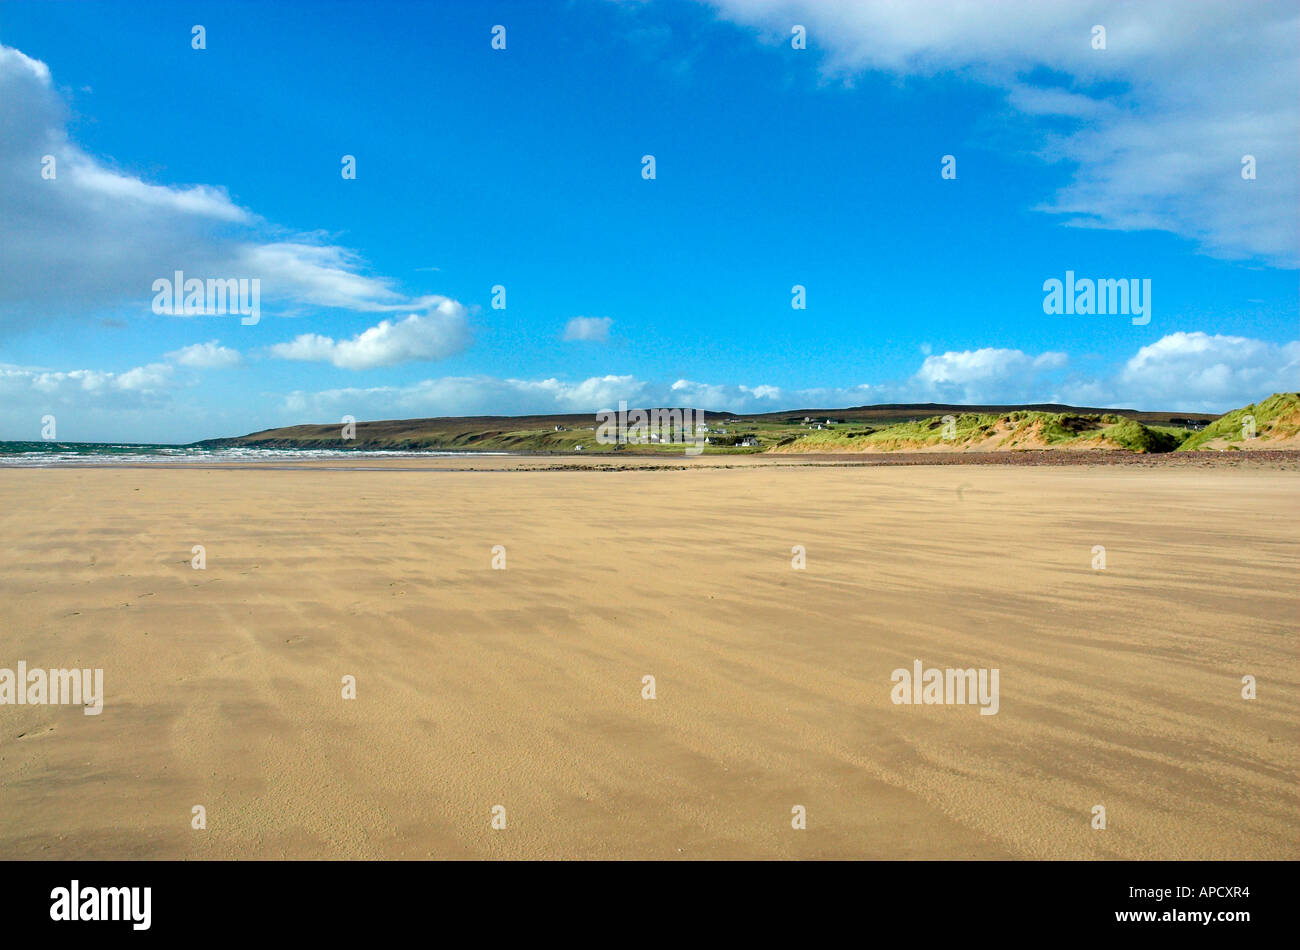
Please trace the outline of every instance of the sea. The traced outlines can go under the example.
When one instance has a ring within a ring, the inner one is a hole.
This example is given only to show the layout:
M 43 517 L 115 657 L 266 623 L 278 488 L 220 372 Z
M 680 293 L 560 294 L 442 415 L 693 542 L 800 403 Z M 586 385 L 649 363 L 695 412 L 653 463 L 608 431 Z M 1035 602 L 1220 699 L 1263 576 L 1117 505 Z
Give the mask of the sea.
M 510 453 L 431 450 L 388 450 L 307 448 L 297 449 L 244 447 L 201 447 L 152 444 L 39 441 L 0 441 L 0 467 L 59 467 L 116 465 L 261 462 L 287 462 L 336 459 L 419 458 L 455 456 L 507 455 Z

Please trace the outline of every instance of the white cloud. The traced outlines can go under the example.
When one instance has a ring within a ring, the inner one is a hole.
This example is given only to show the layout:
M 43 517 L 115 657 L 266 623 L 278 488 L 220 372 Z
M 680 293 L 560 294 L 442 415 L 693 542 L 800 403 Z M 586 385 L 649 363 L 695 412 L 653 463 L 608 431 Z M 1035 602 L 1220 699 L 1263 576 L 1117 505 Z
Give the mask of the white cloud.
M 0 324 L 29 327 L 53 318 L 80 317 L 111 308 L 135 306 L 147 313 L 153 298 L 152 282 L 181 270 L 189 277 L 260 279 L 264 312 L 294 312 L 309 306 L 362 312 L 419 311 L 435 305 L 442 297 L 404 295 L 388 278 L 367 275 L 362 259 L 317 233 L 289 237 L 231 199 L 223 188 L 205 184 L 179 186 L 150 183 L 85 152 L 67 136 L 67 109 L 47 66 L 15 49 L 0 44 L 0 236 Z M 54 178 L 42 178 L 45 155 L 54 157 Z
M 613 319 L 608 317 L 587 317 L 577 316 L 572 318 L 567 322 L 563 337 L 564 341 L 585 341 L 604 342 L 608 340 L 609 332 Z
M 286 299 L 310 306 L 345 309 L 360 312 L 394 312 L 402 310 L 420 310 L 436 306 L 446 298 L 434 295 L 410 298 L 397 292 L 389 279 L 365 276 L 359 272 L 364 262 L 353 252 L 338 246 L 313 244 L 300 241 L 282 241 L 258 245 L 242 245 L 237 249 L 233 269 L 238 276 L 258 277 L 262 283 L 262 292 L 269 297 Z
M 56 417 L 56 438 L 61 441 L 106 441 L 187 442 L 199 438 L 256 430 L 265 414 L 265 405 L 248 410 L 221 405 L 196 406 L 182 402 L 187 391 L 180 386 L 171 363 L 150 363 L 121 372 L 77 369 L 63 371 L 0 363 L 0 439 L 35 441 L 43 438 L 45 415 Z
M 164 394 L 172 387 L 173 367 L 165 363 L 151 363 L 120 373 L 83 369 L 64 371 L 0 364 L 0 399 L 11 409 L 21 406 L 36 407 L 43 405 L 75 407 L 91 404 L 105 405 L 125 409 L 136 407 Z
M 146 183 L 139 179 L 108 170 L 84 153 L 70 146 L 64 151 L 63 173 L 88 201 L 102 200 L 143 209 L 229 222 L 250 223 L 254 220 L 249 212 L 233 204 L 224 190 L 206 186 L 196 186 L 185 188 L 161 186 Z
M 241 354 L 237 351 L 220 345 L 216 339 L 205 343 L 193 344 L 165 354 L 166 358 L 180 365 L 196 368 L 212 369 L 217 368 L 229 368 L 239 365 L 242 361 Z
M 64 371 L 0 364 L 0 438 L 36 439 L 42 414 L 58 413 L 60 438 L 149 439 L 224 435 L 298 422 L 334 420 L 347 413 L 363 419 L 415 418 L 420 416 L 585 413 L 616 407 L 622 399 L 632 406 L 690 407 L 744 413 L 896 403 L 1012 404 L 1057 402 L 1084 406 L 1221 412 L 1260 400 L 1275 391 L 1294 391 L 1300 381 L 1300 341 L 1280 345 L 1242 337 L 1179 332 L 1146 345 L 1108 374 L 1058 378 L 1066 365 L 1062 355 L 993 347 L 928 355 L 914 374 L 898 381 L 818 388 L 788 389 L 768 384 L 742 385 L 680 380 L 665 385 L 614 373 L 571 382 L 552 377 L 538 380 L 504 379 L 482 375 L 429 379 L 407 386 L 354 387 L 287 394 L 274 418 L 267 418 L 263 407 L 229 413 L 223 406 L 193 411 L 180 422 L 173 397 L 178 390 L 171 363 L 149 363 L 121 373 L 91 370 Z M 226 350 L 213 341 L 169 353 L 169 359 L 186 352 L 209 354 Z M 333 355 L 339 345 L 328 340 L 321 357 Z
M 673 383 L 665 402 L 671 406 L 725 410 L 735 406 L 751 410 L 766 403 L 771 410 L 789 408 L 780 402 L 786 393 L 779 387 L 770 385 L 757 386 L 713 384 L 680 379 Z
M 901 380 L 836 387 L 789 389 L 768 384 L 723 384 L 680 379 L 668 385 L 612 374 L 571 383 L 552 378 L 534 381 L 483 376 L 430 379 L 410 386 L 337 389 L 314 393 L 297 391 L 285 399 L 284 409 L 302 421 L 335 417 L 344 413 L 371 419 L 453 415 L 506 415 L 596 411 L 616 407 L 621 399 L 633 406 L 687 407 L 744 413 L 816 408 L 829 409 L 890 403 L 1012 404 L 1065 403 L 1083 406 L 1220 412 L 1254 402 L 1276 391 L 1295 391 L 1300 373 L 1300 341 L 1279 346 L 1258 340 L 1177 332 L 1143 348 L 1109 374 L 1062 376 L 1068 368 L 1065 354 L 1052 351 L 1034 354 L 1015 349 L 990 347 L 928 355 L 914 374 Z
M 153 394 L 170 387 L 174 367 L 163 363 L 153 363 L 145 366 L 137 367 L 119 375 L 112 380 L 112 385 L 123 391 Z
M 807 26 L 810 51 L 820 50 L 827 75 L 847 77 L 870 70 L 911 78 L 954 74 L 1004 90 L 1011 110 L 1031 117 L 1052 116 L 1076 121 L 1071 131 L 1032 137 L 1025 150 L 1074 166 L 1072 181 L 1038 209 L 1061 215 L 1069 225 L 1125 230 L 1162 229 L 1196 241 L 1204 251 L 1226 258 L 1254 258 L 1278 266 L 1297 267 L 1300 128 L 1295 76 L 1300 66 L 1300 10 L 1292 0 L 1154 0 L 1142 3 L 1108 0 L 1083 5 L 1024 0 L 895 3 L 884 0 L 704 0 L 723 17 L 757 30 L 769 43 L 788 43 L 792 22 Z M 1255 155 L 1259 175 L 1253 182 L 1241 179 L 1242 155 Z M 1093 50 L 1091 28 L 1099 24 L 1107 29 L 1107 49 Z M 1061 77 L 1050 86 L 1040 80 L 1043 74 Z
M 284 401 L 285 411 L 307 419 L 331 418 L 344 413 L 371 419 L 457 415 L 505 415 L 592 412 L 617 405 L 621 399 L 635 405 L 648 399 L 647 384 L 630 376 L 606 375 L 572 383 L 552 378 L 537 380 L 502 379 L 483 376 L 432 379 L 402 387 L 342 388 L 313 393 L 300 391 L 289 394 Z
M 544 390 L 553 398 L 558 406 L 568 407 L 570 411 L 581 411 L 592 405 L 604 408 L 615 406 L 621 400 L 633 401 L 646 398 L 646 384 L 629 375 L 607 375 L 602 377 L 593 377 L 573 385 L 550 378 L 543 383 Z
M 1011 401 L 1042 401 L 1033 395 L 1044 390 L 1043 372 L 1063 367 L 1067 361 L 1064 353 L 1048 352 L 1033 357 L 1019 349 L 990 348 L 964 351 L 952 351 L 927 356 L 910 383 L 912 391 L 918 393 L 917 399 L 971 404 Z
M 1211 335 L 1201 332 L 1176 332 L 1142 348 L 1123 367 L 1114 382 L 1115 399 L 1140 405 L 1155 405 L 1176 401 L 1177 408 L 1213 411 L 1249 404 L 1275 392 L 1300 389 L 1300 342 L 1294 341 L 1281 346 L 1263 341 L 1235 336 Z
M 470 340 L 465 308 L 454 300 L 436 297 L 436 302 L 426 315 L 411 314 L 401 321 L 384 320 L 349 340 L 337 340 L 318 334 L 302 334 L 289 343 L 274 344 L 268 348 L 273 356 L 289 360 L 329 362 L 338 367 L 355 370 L 389 366 L 407 362 L 443 359 L 465 349 Z

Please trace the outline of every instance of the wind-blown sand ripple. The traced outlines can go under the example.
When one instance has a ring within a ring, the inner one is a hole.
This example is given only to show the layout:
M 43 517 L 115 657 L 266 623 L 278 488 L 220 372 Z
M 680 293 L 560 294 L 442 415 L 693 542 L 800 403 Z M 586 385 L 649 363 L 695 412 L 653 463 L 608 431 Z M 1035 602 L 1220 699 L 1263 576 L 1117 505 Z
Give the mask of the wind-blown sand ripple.
M 756 462 L 731 469 L 461 472 L 210 469 L 11 470 L 0 473 L 0 591 L 6 620 L 0 666 L 103 667 L 106 696 L 102 716 L 63 706 L 0 706 L 0 854 L 6 857 L 787 858 L 1293 858 L 1300 854 L 1300 694 L 1295 529 L 1300 513 L 1296 474 L 1263 464 L 1238 468 L 1111 466 L 780 467 Z M 918 658 L 931 667 L 998 667 L 1001 708 L 893 705 L 890 672 Z M 1240 698 L 1244 674 L 1258 677 L 1258 699 Z M 357 677 L 357 700 L 340 698 L 342 675 Z M 807 831 L 790 828 L 793 805 L 807 807 Z M 807 571 L 791 570 L 794 544 L 807 547 Z M 1093 805 L 1107 807 L 1107 830 L 1089 827 Z M 489 828 L 493 805 L 507 807 L 506 830 Z M 190 829 L 193 805 L 207 808 L 207 830 Z M 490 569 L 495 544 L 507 547 L 507 570 Z M 191 569 L 192 545 L 206 546 L 206 570 Z M 1092 570 L 1093 545 L 1106 546 L 1107 570 Z M 656 677 L 657 699 L 640 698 L 645 674 Z

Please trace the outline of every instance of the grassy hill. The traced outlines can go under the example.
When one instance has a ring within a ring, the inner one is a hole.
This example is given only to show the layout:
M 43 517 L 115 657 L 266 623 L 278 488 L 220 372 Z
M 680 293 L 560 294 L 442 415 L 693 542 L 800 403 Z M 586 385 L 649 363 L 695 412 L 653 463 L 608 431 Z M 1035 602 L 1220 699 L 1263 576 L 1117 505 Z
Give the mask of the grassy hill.
M 267 448 L 340 448 L 364 450 L 439 450 L 554 453 L 566 453 L 581 450 L 593 452 L 657 450 L 657 446 L 609 446 L 596 443 L 594 413 L 507 417 L 489 416 L 356 422 L 354 439 L 343 440 L 341 423 L 301 425 L 265 430 L 234 438 L 208 440 L 195 444 L 201 447 L 244 446 Z M 729 414 L 705 413 L 709 423 L 717 422 Z
M 1203 430 L 1193 434 L 1179 446 L 1179 451 L 1192 451 L 1206 449 L 1300 448 L 1300 393 L 1280 393 L 1260 402 L 1226 413 Z M 1253 417 L 1255 429 L 1253 437 L 1249 435 L 1248 417 Z
M 1216 418 L 1207 414 L 1079 408 L 1052 404 L 1025 406 L 956 406 L 937 404 L 901 404 L 833 409 L 805 409 L 758 414 L 704 413 L 710 429 L 707 454 L 771 452 L 781 453 L 926 451 L 1115 450 L 1149 453 L 1233 447 L 1300 447 L 1300 397 L 1289 392 Z M 508 417 L 452 417 L 355 423 L 355 439 L 343 440 L 341 423 L 302 425 L 261 431 L 240 437 L 195 443 L 207 447 L 240 445 L 273 448 L 320 448 L 490 451 L 550 454 L 584 453 L 681 454 L 682 445 L 611 445 L 597 443 L 594 413 Z M 1242 440 L 1242 421 L 1247 414 L 1255 417 L 1256 438 Z M 740 441 L 756 440 L 757 446 L 741 447 Z
M 1004 451 L 1038 449 L 1118 449 L 1139 452 L 1164 452 L 1174 450 L 1190 433 L 1184 428 L 1150 425 L 1112 413 L 1049 412 L 1034 410 L 1015 410 L 1000 414 L 963 412 L 871 429 L 851 425 L 801 434 L 776 446 L 774 451 L 796 453 L 816 451 L 847 452 L 906 451 Z
M 886 404 L 835 409 L 799 409 L 744 416 L 752 420 L 800 423 L 805 417 L 816 420 L 830 419 L 847 423 L 862 423 L 878 428 L 902 422 L 915 422 L 944 415 L 977 414 L 998 416 L 1014 411 L 1077 415 L 1117 415 L 1149 425 L 1172 425 L 1194 421 L 1208 423 L 1218 417 L 1214 414 L 1167 411 L 1142 411 L 1119 408 L 1093 407 L 1078 407 L 1060 404 L 991 405 L 929 404 Z

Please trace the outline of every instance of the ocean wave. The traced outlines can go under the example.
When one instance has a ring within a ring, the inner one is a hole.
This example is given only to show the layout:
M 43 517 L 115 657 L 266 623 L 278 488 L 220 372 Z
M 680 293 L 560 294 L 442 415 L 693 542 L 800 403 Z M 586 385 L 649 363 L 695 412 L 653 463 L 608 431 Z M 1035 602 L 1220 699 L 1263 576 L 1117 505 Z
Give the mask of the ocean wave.
M 260 461 L 267 462 L 285 462 L 338 459 L 410 458 L 489 455 L 500 456 L 510 453 L 431 450 L 360 450 L 307 448 L 297 449 L 243 447 L 203 448 L 176 446 L 147 446 L 122 444 L 24 443 L 0 443 L 0 467 L 58 467 L 84 465 L 207 463 Z

